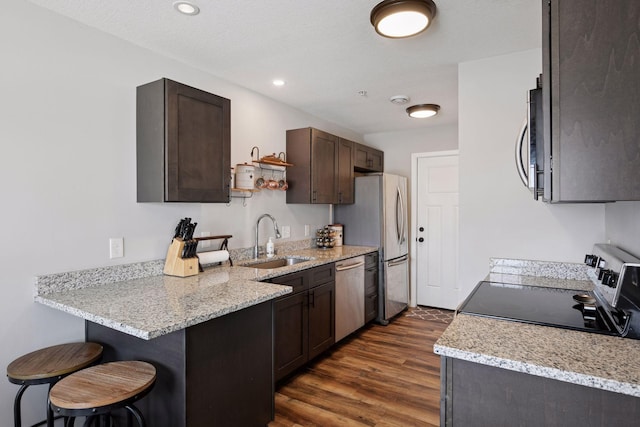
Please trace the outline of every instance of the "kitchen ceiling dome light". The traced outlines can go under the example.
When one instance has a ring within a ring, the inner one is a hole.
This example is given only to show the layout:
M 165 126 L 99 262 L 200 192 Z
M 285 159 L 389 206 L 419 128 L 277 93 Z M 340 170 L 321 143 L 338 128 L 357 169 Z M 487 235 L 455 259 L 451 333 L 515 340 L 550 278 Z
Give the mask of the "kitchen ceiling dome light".
M 436 4 L 431 0 L 384 0 L 372 9 L 370 17 L 371 22 L 377 33 L 385 37 L 394 38 L 403 38 L 415 35 L 425 30 L 431 23 L 436 14 Z
M 434 116 L 440 111 L 440 106 L 436 104 L 420 104 L 418 105 L 414 105 L 407 108 L 406 111 L 410 117 L 415 118 L 426 118 Z

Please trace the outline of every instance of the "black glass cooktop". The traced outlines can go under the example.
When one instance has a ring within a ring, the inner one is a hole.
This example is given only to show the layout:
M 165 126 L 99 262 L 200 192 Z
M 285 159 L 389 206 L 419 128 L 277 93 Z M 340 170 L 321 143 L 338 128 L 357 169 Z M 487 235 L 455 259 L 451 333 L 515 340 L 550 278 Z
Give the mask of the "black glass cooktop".
M 518 285 L 489 282 L 480 282 L 458 311 L 463 313 L 528 323 L 615 335 L 618 335 L 614 328 L 609 325 L 603 308 L 599 307 L 595 310 L 583 310 L 583 305 L 575 301 L 573 297 L 578 294 L 587 294 L 593 297 L 592 293 L 582 291 L 542 287 Z

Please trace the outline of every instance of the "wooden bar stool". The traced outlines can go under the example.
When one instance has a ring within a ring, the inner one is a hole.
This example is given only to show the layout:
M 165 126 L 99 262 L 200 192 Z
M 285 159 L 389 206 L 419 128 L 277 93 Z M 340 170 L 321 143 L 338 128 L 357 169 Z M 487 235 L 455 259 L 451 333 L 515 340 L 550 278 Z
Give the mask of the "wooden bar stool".
M 67 375 L 89 366 L 100 359 L 103 349 L 101 345 L 89 342 L 83 342 L 58 345 L 37 350 L 17 358 L 7 366 L 7 379 L 12 383 L 21 385 L 14 401 L 14 427 L 21 427 L 21 398 L 26 389 L 32 385 L 49 384 L 49 391 L 54 384 Z M 35 425 L 40 425 L 46 423 L 48 427 L 53 427 L 53 414 L 47 401 L 47 416 L 46 420 Z
M 156 379 L 156 368 L 149 363 L 140 361 L 117 361 L 94 366 L 82 370 L 72 374 L 59 381 L 51 388 L 50 397 L 51 406 L 55 413 L 69 418 L 66 425 L 72 427 L 76 417 L 82 416 L 89 417 L 86 422 L 91 422 L 92 418 L 98 419 L 103 415 L 107 416 L 106 425 L 110 424 L 109 412 L 125 407 L 128 412 L 128 424 L 130 424 L 131 414 L 135 417 L 139 426 L 144 427 L 145 423 L 143 416 L 133 403 L 143 397 L 152 389 Z

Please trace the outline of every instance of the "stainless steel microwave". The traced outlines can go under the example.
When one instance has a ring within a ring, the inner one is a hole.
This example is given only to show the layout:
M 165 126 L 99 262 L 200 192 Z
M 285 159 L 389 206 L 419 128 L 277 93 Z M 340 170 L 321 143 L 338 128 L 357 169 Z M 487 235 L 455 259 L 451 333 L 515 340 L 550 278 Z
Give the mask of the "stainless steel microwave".
M 529 90 L 527 104 L 527 117 L 516 142 L 515 159 L 518 172 L 523 184 L 531 190 L 535 199 L 544 198 L 544 180 L 545 160 L 544 151 L 545 147 L 544 140 L 544 131 L 542 90 L 541 75 L 536 79 L 536 88 Z

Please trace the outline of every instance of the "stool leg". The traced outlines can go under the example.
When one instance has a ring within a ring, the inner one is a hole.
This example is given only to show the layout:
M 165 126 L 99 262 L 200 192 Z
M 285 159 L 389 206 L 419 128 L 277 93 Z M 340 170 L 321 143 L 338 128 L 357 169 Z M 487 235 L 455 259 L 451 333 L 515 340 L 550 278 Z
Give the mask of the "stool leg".
M 47 404 L 46 419 L 46 423 L 47 427 L 54 427 L 54 417 L 52 409 L 49 395 L 54 384 L 50 382 L 49 387 L 49 391 L 47 395 Z
M 14 427 L 21 427 L 21 400 L 22 396 L 29 385 L 23 384 L 20 388 L 16 395 L 14 402 Z
M 146 425 L 143 417 L 139 410 L 133 405 L 129 405 L 125 407 L 125 408 L 135 417 L 139 427 L 146 427 Z

